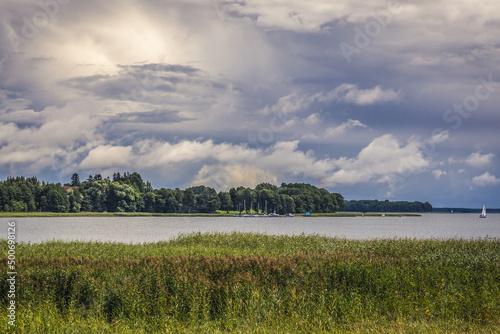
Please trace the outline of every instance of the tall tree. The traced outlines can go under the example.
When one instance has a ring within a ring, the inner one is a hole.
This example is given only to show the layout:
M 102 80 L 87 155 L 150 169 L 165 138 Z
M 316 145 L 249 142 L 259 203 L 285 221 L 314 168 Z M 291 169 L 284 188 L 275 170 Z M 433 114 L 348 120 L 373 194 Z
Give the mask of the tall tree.
M 80 179 L 78 173 L 75 172 L 72 176 L 71 179 L 71 186 L 76 187 L 78 187 L 80 184 Z
M 220 209 L 224 211 L 230 211 L 234 210 L 234 206 L 230 196 L 229 192 L 224 192 L 220 191 L 218 195 L 220 202 Z

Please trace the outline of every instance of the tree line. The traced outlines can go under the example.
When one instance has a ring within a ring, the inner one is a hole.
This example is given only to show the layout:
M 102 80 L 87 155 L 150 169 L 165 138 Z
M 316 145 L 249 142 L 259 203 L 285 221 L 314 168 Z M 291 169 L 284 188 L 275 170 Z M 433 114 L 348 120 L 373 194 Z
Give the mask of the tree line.
M 331 193 L 325 189 L 302 183 L 283 183 L 279 186 L 267 183 L 262 183 L 253 188 L 242 186 L 225 191 L 217 192 L 214 188 L 203 186 L 195 186 L 184 189 L 154 189 L 149 181 L 144 182 L 140 174 L 136 172 L 126 172 L 122 174 L 118 172 L 111 177 L 104 177 L 100 174 L 91 175 L 82 182 L 77 172 L 73 174 L 68 184 L 42 182 L 35 177 L 26 178 L 22 176 L 8 178 L 4 181 L 0 181 L 0 211 L 15 212 L 123 212 L 174 213 L 213 213 L 218 210 L 227 211 L 244 211 L 257 210 L 282 213 L 313 212 L 323 213 L 344 211 L 344 197 L 338 193 Z
M 429 202 L 425 202 L 425 203 L 417 201 L 412 202 L 404 201 L 394 201 L 392 202 L 388 200 L 383 201 L 373 200 L 350 200 L 345 202 L 345 211 L 356 212 L 433 212 L 433 207 Z

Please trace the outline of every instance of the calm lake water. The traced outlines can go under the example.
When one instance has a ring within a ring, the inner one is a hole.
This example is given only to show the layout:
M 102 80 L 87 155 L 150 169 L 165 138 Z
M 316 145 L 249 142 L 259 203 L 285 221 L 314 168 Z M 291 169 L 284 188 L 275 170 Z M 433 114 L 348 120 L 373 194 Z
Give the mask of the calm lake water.
M 352 239 L 395 238 L 441 239 L 456 238 L 500 238 L 500 214 L 488 214 L 487 219 L 480 219 L 478 214 L 423 214 L 422 217 L 328 217 L 262 218 L 202 217 L 85 217 L 63 218 L 0 218 L 0 225 L 4 228 L 0 238 L 6 238 L 8 221 L 16 221 L 16 241 L 36 243 L 51 240 L 67 240 L 98 241 L 128 243 L 136 243 L 155 242 L 174 238 L 181 234 L 200 232 L 256 232 L 274 235 L 314 234 Z

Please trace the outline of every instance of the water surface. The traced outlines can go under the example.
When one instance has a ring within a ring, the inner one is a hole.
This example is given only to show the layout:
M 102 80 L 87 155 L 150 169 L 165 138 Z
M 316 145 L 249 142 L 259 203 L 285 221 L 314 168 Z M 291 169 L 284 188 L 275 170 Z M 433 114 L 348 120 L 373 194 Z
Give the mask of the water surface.
M 51 240 L 72 240 L 135 243 L 155 242 L 172 239 L 181 234 L 200 232 L 255 232 L 276 235 L 312 234 L 353 239 L 396 238 L 440 239 L 459 238 L 500 238 L 500 214 L 489 214 L 486 219 L 480 219 L 478 214 L 423 214 L 422 217 L 306 217 L 284 218 L 244 218 L 222 217 L 99 217 L 21 218 L 0 218 L 0 224 L 3 228 L 2 238 L 7 235 L 7 222 L 14 221 L 17 227 L 16 241 L 33 243 Z

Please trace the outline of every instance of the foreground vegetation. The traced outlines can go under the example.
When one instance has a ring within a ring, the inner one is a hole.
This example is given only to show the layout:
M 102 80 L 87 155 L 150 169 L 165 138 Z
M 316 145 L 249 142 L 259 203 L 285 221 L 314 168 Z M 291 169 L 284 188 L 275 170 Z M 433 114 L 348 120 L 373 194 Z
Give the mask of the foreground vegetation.
M 89 333 L 93 332 L 124 333 L 191 333 L 242 332 L 247 333 L 398 332 L 500 332 L 500 241 L 488 239 L 474 240 L 381 240 L 361 241 L 313 236 L 271 236 L 256 234 L 228 234 L 198 234 L 183 236 L 168 242 L 132 245 L 104 243 L 56 242 L 17 245 L 17 333 Z M 6 255 L 3 256 L 0 283 L 1 313 L 6 314 L 7 293 Z M 1 241 L 2 255 L 7 253 L 7 242 Z M 10 329 L 4 320 L 0 326 L 2 333 Z

